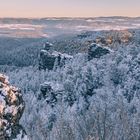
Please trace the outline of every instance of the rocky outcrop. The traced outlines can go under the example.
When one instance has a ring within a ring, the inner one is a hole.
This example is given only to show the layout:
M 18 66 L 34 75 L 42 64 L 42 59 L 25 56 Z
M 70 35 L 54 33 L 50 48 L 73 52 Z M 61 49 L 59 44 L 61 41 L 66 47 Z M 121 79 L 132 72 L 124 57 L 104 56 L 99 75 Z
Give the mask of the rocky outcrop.
M 10 85 L 8 81 L 8 78 L 4 75 L 0 74 L 0 140 L 19 140 L 27 139 L 26 133 L 22 126 L 19 123 L 19 121 L 23 113 L 25 106 L 25 104 L 22 97 L 21 92 L 18 88 L 15 87 Z
M 90 45 L 88 51 L 88 60 L 90 60 L 94 58 L 100 58 L 100 57 L 109 53 L 110 53 L 110 50 L 104 47 L 102 47 L 98 45 L 95 43 L 94 43 Z
M 41 83 L 39 98 L 38 97 L 39 100 L 44 99 L 45 99 L 48 104 L 53 107 L 60 98 L 63 93 L 64 90 L 63 85 L 56 83 L 50 82 L 46 82 L 42 84 Z
M 111 46 L 116 43 L 123 44 L 125 43 L 126 44 L 131 42 L 133 37 L 133 35 L 130 31 L 126 30 L 122 30 L 120 31 L 116 31 L 106 32 L 105 35 L 100 37 L 99 35 L 95 40 L 96 43 L 101 45 L 104 46 Z
M 63 54 L 59 52 L 53 51 L 51 49 L 53 45 L 52 44 L 47 42 L 46 44 L 45 42 L 44 48 L 40 51 L 39 62 L 39 69 L 42 70 L 40 69 L 47 70 L 45 69 L 51 70 L 53 69 L 55 64 L 58 66 L 60 66 L 60 67 L 64 65 L 65 64 L 65 60 L 70 59 L 73 57 L 67 54 Z

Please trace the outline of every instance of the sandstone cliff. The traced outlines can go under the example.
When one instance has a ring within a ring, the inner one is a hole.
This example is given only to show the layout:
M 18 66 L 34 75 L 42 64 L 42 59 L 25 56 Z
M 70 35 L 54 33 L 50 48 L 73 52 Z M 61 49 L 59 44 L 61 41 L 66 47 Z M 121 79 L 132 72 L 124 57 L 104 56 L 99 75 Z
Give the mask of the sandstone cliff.
M 25 106 L 25 104 L 22 98 L 21 91 L 17 88 L 13 86 L 10 85 L 8 79 L 9 78 L 2 74 L 0 74 L 0 140 L 27 140 L 26 132 L 25 131 L 21 125 L 20 126 L 19 121 L 23 113 Z

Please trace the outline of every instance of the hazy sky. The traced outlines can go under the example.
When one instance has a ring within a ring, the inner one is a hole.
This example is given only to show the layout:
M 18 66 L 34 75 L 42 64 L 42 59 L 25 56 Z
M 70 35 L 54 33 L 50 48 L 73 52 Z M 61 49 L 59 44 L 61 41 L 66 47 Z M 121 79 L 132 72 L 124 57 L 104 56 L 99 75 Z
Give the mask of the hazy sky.
M 0 0 L 0 17 L 86 17 L 105 16 L 140 16 L 140 0 Z

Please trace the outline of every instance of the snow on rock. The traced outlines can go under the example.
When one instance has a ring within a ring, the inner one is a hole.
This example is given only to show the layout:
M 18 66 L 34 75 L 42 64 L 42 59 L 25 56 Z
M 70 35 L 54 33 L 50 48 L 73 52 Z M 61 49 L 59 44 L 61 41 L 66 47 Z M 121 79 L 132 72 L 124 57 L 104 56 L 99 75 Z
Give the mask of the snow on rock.
M 15 139 L 20 140 L 26 136 L 26 132 L 25 131 L 19 123 L 19 121 L 23 113 L 25 106 L 25 104 L 22 98 L 22 97 L 21 93 L 19 89 L 15 87 L 10 85 L 8 81 L 8 77 L 2 74 L 0 74 L 0 140 L 11 140 Z M 20 134 L 20 138 L 19 136 Z
M 52 44 L 47 42 L 46 44 L 45 42 L 44 48 L 40 51 L 39 64 L 39 69 L 42 69 L 47 70 L 45 69 L 51 70 L 53 69 L 55 64 L 58 66 L 60 66 L 60 67 L 64 65 L 65 64 L 65 60 L 73 58 L 71 55 L 65 54 L 63 52 L 63 54 L 59 52 L 55 51 L 51 51 L 51 47 L 53 46 Z
M 91 60 L 93 58 L 98 58 L 111 52 L 110 51 L 108 48 L 102 47 L 101 46 L 96 44 L 97 43 L 93 43 L 89 46 L 88 53 L 88 59 Z
M 64 89 L 63 85 L 62 85 L 58 83 L 50 82 L 46 82 L 42 84 L 41 83 L 40 91 L 41 91 L 39 96 L 39 100 L 43 98 L 44 99 L 45 99 L 48 104 L 53 107 L 59 99 L 60 96 L 59 95 L 63 94 Z

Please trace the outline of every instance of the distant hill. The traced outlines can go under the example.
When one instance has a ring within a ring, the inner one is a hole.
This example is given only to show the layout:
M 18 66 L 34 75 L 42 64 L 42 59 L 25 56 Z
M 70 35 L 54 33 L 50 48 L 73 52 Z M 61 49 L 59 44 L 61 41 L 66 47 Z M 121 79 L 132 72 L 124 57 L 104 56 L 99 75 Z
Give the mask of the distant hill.
M 129 29 L 140 28 L 140 17 L 133 18 L 129 17 L 106 17 L 86 18 L 55 18 L 51 17 L 53 18 L 42 18 L 38 19 L 24 18 L 0 18 L 0 36 L 11 37 L 21 37 L 25 38 L 26 37 L 30 38 L 30 37 L 34 38 L 43 37 L 50 37 L 65 34 L 72 34 L 84 31 L 88 31 L 107 30 L 116 30 Z

